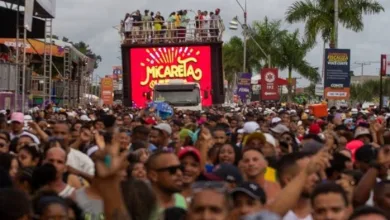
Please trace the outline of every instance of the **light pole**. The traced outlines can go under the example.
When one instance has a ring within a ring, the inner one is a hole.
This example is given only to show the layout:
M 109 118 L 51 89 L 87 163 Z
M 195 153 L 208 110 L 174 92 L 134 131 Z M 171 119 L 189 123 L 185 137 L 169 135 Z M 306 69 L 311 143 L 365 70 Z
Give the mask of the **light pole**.
M 239 24 L 244 31 L 245 35 L 249 35 L 249 36 L 253 41 L 257 47 L 258 47 L 265 57 L 267 57 L 267 62 L 268 68 L 271 68 L 271 55 L 266 53 L 263 49 L 258 43 L 253 36 L 251 28 L 247 25 L 246 24 L 242 24 L 238 19 L 237 16 L 233 18 L 233 19 L 230 23 L 230 24 L 229 28 L 233 30 L 237 30 L 237 27 Z
M 246 30 L 247 29 L 243 28 L 243 73 L 247 72 L 246 71 L 247 51 L 247 35 Z M 243 7 L 239 1 L 240 0 L 236 0 L 237 4 L 239 5 L 242 10 L 244 14 L 244 22 L 243 26 L 246 27 L 247 27 L 247 1 L 245 0 L 245 3 Z

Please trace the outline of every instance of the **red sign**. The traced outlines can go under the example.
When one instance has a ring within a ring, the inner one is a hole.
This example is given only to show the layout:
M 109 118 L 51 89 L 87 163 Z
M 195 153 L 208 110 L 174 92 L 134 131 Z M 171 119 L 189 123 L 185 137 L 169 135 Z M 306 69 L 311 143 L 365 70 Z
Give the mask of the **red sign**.
M 382 54 L 381 57 L 381 74 L 382 76 L 386 76 L 387 72 L 387 68 L 388 64 L 387 59 L 387 55 Z
M 279 100 L 280 98 L 278 86 L 277 80 L 278 82 L 278 69 L 274 68 L 265 68 L 261 70 L 261 99 L 264 100 Z
M 205 90 L 211 92 L 211 51 L 209 46 L 185 46 L 181 47 L 164 47 L 142 48 L 134 48 L 130 49 L 130 58 L 131 68 L 130 72 L 131 76 L 131 83 L 132 99 L 135 105 L 143 108 L 148 101 L 144 95 L 141 95 L 153 91 L 154 84 L 161 83 L 166 83 L 173 79 L 182 79 L 188 82 L 196 82 L 200 84 L 201 96 Z M 212 99 L 210 95 L 208 99 L 202 98 L 202 106 L 212 106 Z

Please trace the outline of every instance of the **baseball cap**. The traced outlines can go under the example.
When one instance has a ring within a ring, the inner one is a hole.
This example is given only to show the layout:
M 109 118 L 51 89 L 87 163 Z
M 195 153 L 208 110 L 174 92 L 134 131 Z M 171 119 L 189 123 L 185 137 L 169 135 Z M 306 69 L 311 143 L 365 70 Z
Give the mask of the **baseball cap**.
M 282 124 L 277 124 L 279 125 L 274 126 L 276 127 L 270 128 L 271 131 L 275 133 L 280 134 L 287 132 L 289 132 L 289 130 L 286 126 Z
M 166 132 L 170 135 L 172 134 L 172 129 L 170 125 L 166 123 L 161 123 L 153 127 L 155 128 Z
M 272 117 L 271 123 L 274 124 L 281 122 L 281 118 L 277 117 L 273 118 Z
M 178 158 L 181 159 L 186 156 L 189 155 L 193 155 L 198 162 L 202 161 L 201 160 L 201 156 L 199 150 L 193 147 L 189 146 L 183 148 L 179 151 L 178 156 Z
M 259 139 L 263 145 L 264 144 L 266 143 L 266 138 L 264 134 L 260 132 L 253 132 L 253 133 L 245 137 L 243 143 L 244 146 L 252 140 L 255 139 Z
M 81 121 L 91 121 L 91 119 L 86 115 L 82 115 L 80 118 Z
M 20 112 L 14 112 L 13 114 L 12 112 L 11 118 L 11 122 L 15 122 L 24 123 L 24 114 Z
M 254 199 L 259 201 L 263 204 L 265 204 L 267 199 L 266 200 L 266 195 L 264 190 L 256 183 L 250 182 L 244 182 L 241 184 L 230 192 L 230 193 L 233 197 L 238 193 L 243 193 Z
M 240 184 L 243 180 L 243 178 L 241 174 L 239 169 L 235 166 L 230 164 L 224 163 L 217 165 L 214 169 L 213 174 L 223 179 L 224 181 L 232 183 L 236 183 Z
M 243 127 L 244 133 L 250 134 L 254 132 L 258 129 L 260 128 L 259 124 L 253 121 L 249 122 L 246 122 Z
M 319 125 L 320 124 L 315 123 L 313 124 L 311 124 L 309 128 L 309 133 L 312 134 L 318 135 L 321 131 L 321 129 Z
M 360 127 L 356 128 L 354 136 L 354 138 L 358 138 L 360 136 L 366 135 L 371 137 L 371 133 L 370 133 L 369 129 L 363 127 Z
M 147 118 L 144 122 L 146 123 L 144 124 L 151 125 L 156 125 L 156 120 L 151 117 Z

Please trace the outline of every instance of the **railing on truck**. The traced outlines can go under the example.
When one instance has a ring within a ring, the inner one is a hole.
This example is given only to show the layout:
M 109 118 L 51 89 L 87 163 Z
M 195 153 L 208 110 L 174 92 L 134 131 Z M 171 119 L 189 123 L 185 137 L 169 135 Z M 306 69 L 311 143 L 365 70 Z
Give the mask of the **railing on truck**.
M 130 24 L 121 23 L 120 28 L 121 26 L 120 32 L 122 39 L 122 44 L 138 44 L 161 43 L 171 43 L 194 42 L 218 42 L 222 41 L 223 33 L 225 29 L 222 19 L 211 20 L 190 20 L 181 26 L 177 26 L 174 22 L 163 21 L 165 22 L 148 21 L 134 22 Z

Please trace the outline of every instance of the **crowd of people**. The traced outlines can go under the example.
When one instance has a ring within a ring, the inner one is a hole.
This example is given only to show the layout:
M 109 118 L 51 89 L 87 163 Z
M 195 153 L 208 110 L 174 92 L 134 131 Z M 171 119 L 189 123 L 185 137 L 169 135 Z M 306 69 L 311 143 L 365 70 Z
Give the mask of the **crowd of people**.
M 221 108 L 210 108 L 200 112 L 175 111 L 173 116 L 163 121 L 154 108 L 136 109 L 117 106 L 111 108 L 92 107 L 69 110 L 49 106 L 42 110 L 36 109 L 28 114 L 6 111 L 0 112 L 0 220 L 99 219 L 168 220 L 236 220 L 240 219 L 289 220 L 386 220 L 390 215 L 390 154 L 389 109 L 351 109 L 330 107 L 327 117 L 319 117 L 306 106 L 249 106 L 235 109 Z
M 224 26 L 220 14 L 220 9 L 216 9 L 215 11 L 204 11 L 198 10 L 196 13 L 191 10 L 178 10 L 180 11 L 170 13 L 166 18 L 158 11 L 156 13 L 145 10 L 142 15 L 140 9 L 132 13 L 127 13 L 125 17 L 121 22 L 121 31 L 124 35 L 126 43 L 167 43 L 189 41 L 216 41 L 220 39 L 224 30 Z M 191 12 L 195 14 L 193 18 L 189 13 Z

